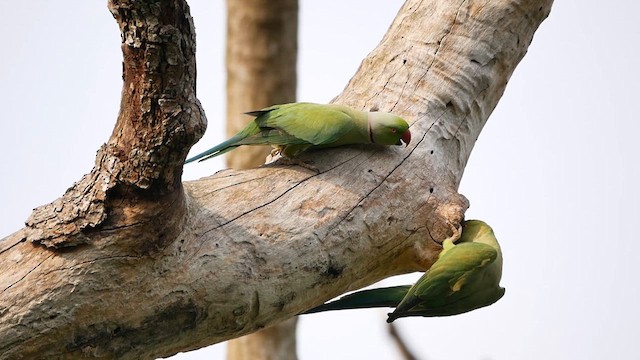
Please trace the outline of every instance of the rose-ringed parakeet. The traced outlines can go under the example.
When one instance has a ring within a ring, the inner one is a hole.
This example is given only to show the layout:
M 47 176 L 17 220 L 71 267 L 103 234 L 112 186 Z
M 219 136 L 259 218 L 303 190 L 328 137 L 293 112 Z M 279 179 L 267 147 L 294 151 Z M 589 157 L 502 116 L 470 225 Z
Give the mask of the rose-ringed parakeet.
M 400 286 L 366 290 L 347 295 L 337 300 L 306 311 L 310 313 L 333 310 L 376 307 L 397 307 L 390 315 L 387 321 L 391 322 L 400 317 L 417 316 L 446 316 L 459 314 L 490 305 L 497 301 L 504 295 L 505 289 L 499 286 L 502 272 L 502 256 L 500 247 L 491 228 L 482 221 L 472 220 L 463 223 L 463 230 L 460 238 L 455 245 L 450 239 L 443 242 L 443 249 L 438 259 L 413 286 Z
M 198 160 L 202 161 L 225 153 L 243 145 L 261 145 L 270 144 L 276 148 L 276 152 L 290 158 L 311 147 L 332 147 L 350 144 L 362 144 L 371 143 L 385 145 L 400 145 L 404 142 L 407 146 L 411 139 L 408 123 L 400 117 L 389 113 L 379 112 L 366 112 L 335 104 L 291 103 L 290 104 L 276 105 L 259 110 L 246 113 L 256 117 L 243 130 L 224 142 L 204 152 L 186 160 L 185 164 Z

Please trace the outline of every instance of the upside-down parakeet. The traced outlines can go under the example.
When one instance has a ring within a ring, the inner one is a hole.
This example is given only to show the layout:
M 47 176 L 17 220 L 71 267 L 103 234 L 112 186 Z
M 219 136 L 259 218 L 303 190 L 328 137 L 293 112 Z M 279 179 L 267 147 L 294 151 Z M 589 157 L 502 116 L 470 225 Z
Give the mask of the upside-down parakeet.
M 490 305 L 497 301 L 504 295 L 505 289 L 499 286 L 502 272 L 502 256 L 500 247 L 491 228 L 482 221 L 472 220 L 463 223 L 462 235 L 455 245 L 450 239 L 443 242 L 443 248 L 438 259 L 413 286 L 399 286 L 366 290 L 347 295 L 337 300 L 306 311 L 310 313 L 333 310 L 378 307 L 397 307 L 390 315 L 387 321 L 391 322 L 400 317 L 415 316 L 446 316 L 459 314 Z
M 241 145 L 273 145 L 278 153 L 290 158 L 311 147 L 333 147 L 342 145 L 371 143 L 385 145 L 400 145 L 404 142 L 407 146 L 411 139 L 408 123 L 400 117 L 389 113 L 379 112 L 366 112 L 335 104 L 291 103 L 290 104 L 276 105 L 260 110 L 250 112 L 246 114 L 256 117 L 243 130 L 224 142 L 202 153 L 190 158 L 184 162 L 187 163 L 198 160 L 202 161 L 225 153 L 232 150 Z

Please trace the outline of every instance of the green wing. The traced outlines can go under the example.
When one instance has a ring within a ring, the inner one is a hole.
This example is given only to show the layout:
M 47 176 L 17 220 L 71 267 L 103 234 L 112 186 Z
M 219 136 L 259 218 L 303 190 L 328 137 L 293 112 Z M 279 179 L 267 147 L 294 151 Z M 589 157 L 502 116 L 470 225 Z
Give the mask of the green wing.
M 429 296 L 432 294 L 439 296 L 440 290 L 447 292 L 454 292 L 465 285 L 472 273 L 483 269 L 495 261 L 497 254 L 497 250 L 486 244 L 469 242 L 457 245 L 442 256 L 423 276 L 418 282 L 415 287 L 415 295 L 419 297 Z M 408 295 L 412 294 L 411 290 Z
M 279 145 L 302 144 L 309 144 L 306 140 L 298 138 L 285 132 L 285 131 L 278 129 L 262 129 L 262 131 L 254 135 L 245 138 L 240 140 L 235 143 L 236 146 L 245 145 Z
M 473 275 L 481 271 L 489 265 L 494 262 L 498 254 L 497 250 L 488 245 L 477 243 L 463 243 L 450 250 L 434 263 L 431 267 L 416 283 L 407 294 L 406 300 L 399 304 L 397 311 L 406 311 L 418 303 L 425 303 L 432 302 L 435 304 L 447 302 L 449 297 L 462 289 L 468 282 L 473 280 Z
M 306 143 L 314 145 L 326 145 L 334 142 L 347 133 L 355 126 L 355 121 L 350 115 L 343 111 L 338 106 L 307 103 L 295 103 L 293 104 L 278 105 L 250 114 L 258 114 L 256 121 L 261 129 L 275 129 L 280 130 L 294 138 L 298 139 L 297 142 L 289 141 L 282 144 L 297 144 Z
M 498 257 L 498 251 L 490 245 L 474 242 L 467 242 L 455 246 L 449 250 L 416 282 L 396 309 L 389 316 L 388 323 L 402 316 L 445 316 L 459 314 L 492 304 L 502 297 L 504 290 L 498 286 L 492 267 Z

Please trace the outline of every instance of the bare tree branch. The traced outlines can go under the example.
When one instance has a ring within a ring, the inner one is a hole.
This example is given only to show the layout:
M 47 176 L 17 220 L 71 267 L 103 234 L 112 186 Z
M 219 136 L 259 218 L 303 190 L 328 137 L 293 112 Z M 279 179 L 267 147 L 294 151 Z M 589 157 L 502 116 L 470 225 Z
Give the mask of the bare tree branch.
M 182 164 L 188 150 L 203 134 L 207 122 L 195 94 L 195 37 L 192 20 L 185 1 L 156 1 L 136 2 L 125 0 L 109 1 L 109 8 L 120 26 L 123 43 L 123 86 L 121 106 L 114 132 L 109 140 L 98 152 L 94 169 L 70 188 L 60 199 L 36 209 L 27 221 L 25 236 L 30 241 L 52 247 L 74 246 L 88 242 L 94 232 L 125 227 L 148 228 L 148 223 L 160 219 L 149 239 L 134 242 L 145 247 L 153 247 L 166 241 L 173 241 L 179 228 L 172 224 L 163 224 L 164 219 L 177 219 L 184 210 L 181 187 Z
M 469 203 L 456 190 L 474 143 L 541 22 L 548 15 L 552 1 L 513 0 L 407 1 L 378 47 L 365 60 L 336 102 L 364 109 L 375 107 L 401 114 L 411 122 L 414 141 L 407 149 L 367 147 L 331 149 L 306 154 L 320 170 L 319 174 L 297 167 L 268 166 L 244 171 L 224 171 L 179 187 L 180 164 L 192 142 L 202 134 L 204 120 L 194 93 L 193 30 L 186 3 L 178 0 L 110 1 L 110 7 L 122 29 L 125 70 L 122 109 L 111 141 L 99 152 L 95 170 L 47 209 L 36 210 L 28 227 L 0 241 L 0 268 L 11 269 L 0 276 L 0 358 L 63 358 L 68 357 L 153 358 L 200 347 L 243 335 L 277 323 L 338 295 L 395 274 L 427 269 L 440 251 L 439 242 L 455 233 Z
M 388 323 L 387 326 L 388 332 L 390 336 L 396 345 L 403 359 L 408 360 L 418 360 L 416 356 L 412 352 L 398 331 L 397 326 L 393 323 Z

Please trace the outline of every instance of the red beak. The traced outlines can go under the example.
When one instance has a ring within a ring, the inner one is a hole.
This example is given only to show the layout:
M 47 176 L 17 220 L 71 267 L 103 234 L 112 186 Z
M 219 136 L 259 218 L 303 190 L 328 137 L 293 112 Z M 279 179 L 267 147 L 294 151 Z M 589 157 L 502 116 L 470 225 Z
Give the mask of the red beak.
M 405 146 L 408 146 L 411 140 L 411 134 L 409 130 L 408 130 L 404 132 L 401 137 L 401 141 L 405 143 Z

